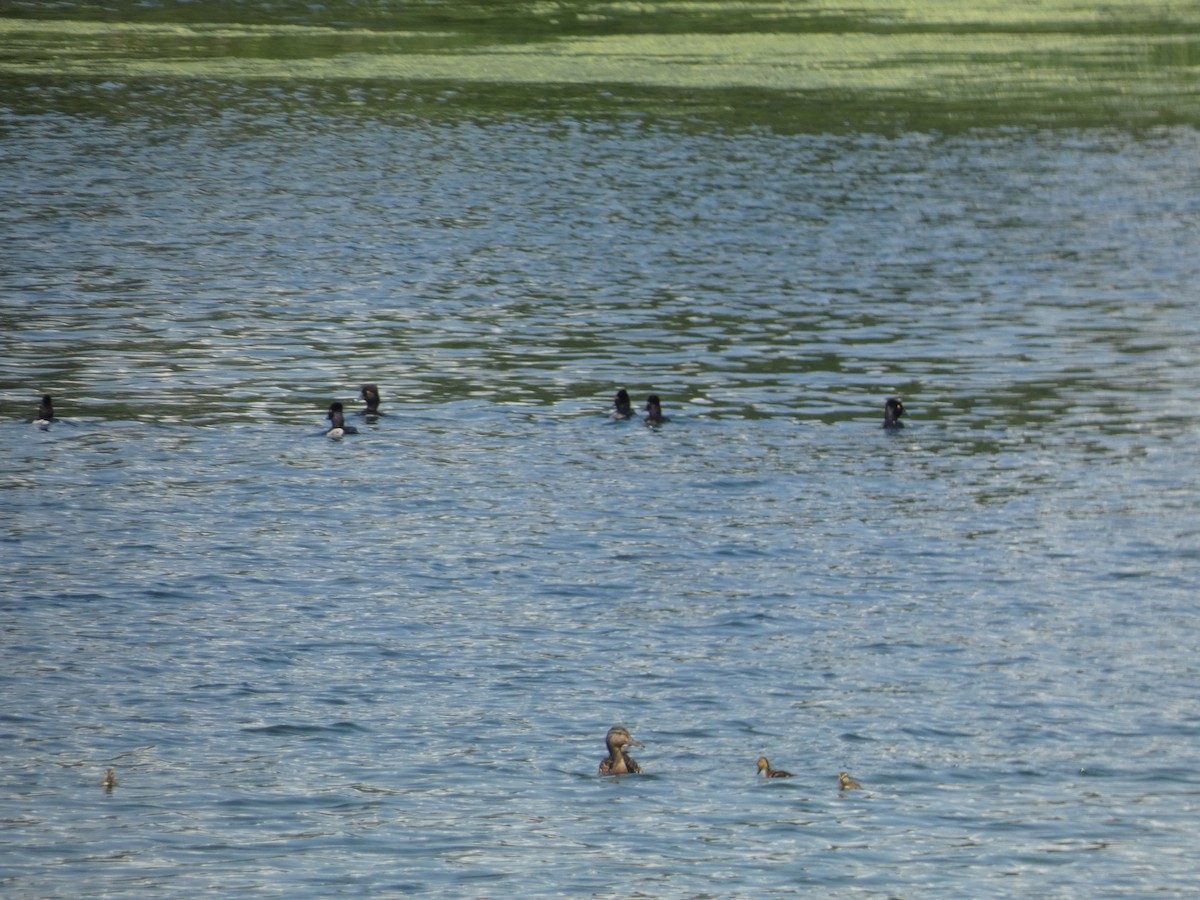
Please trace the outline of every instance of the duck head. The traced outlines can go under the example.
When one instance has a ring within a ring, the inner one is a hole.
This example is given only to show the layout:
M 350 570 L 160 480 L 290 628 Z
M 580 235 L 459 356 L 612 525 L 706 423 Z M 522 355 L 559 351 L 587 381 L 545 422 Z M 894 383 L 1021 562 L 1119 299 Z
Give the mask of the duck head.
M 644 750 L 644 745 L 634 739 L 624 727 L 618 726 L 613 726 L 608 732 L 606 738 L 606 743 L 610 751 L 618 752 L 627 746 L 633 746 Z

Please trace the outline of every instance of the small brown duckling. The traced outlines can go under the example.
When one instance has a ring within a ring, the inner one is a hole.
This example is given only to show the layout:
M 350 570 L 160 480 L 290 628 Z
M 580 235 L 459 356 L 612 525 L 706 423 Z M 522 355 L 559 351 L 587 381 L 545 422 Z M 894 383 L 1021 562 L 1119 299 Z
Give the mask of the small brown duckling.
M 644 745 L 634 739 L 624 727 L 614 726 L 607 732 L 606 743 L 609 753 L 607 757 L 600 763 L 598 773 L 601 776 L 629 774 L 642 774 L 641 766 L 623 749 L 630 745 L 644 749 Z
M 904 426 L 900 418 L 905 412 L 903 404 L 898 397 L 889 397 L 885 403 L 884 420 L 882 426 L 885 429 L 902 429 Z
M 757 761 L 757 766 L 758 772 L 768 778 L 787 778 L 794 777 L 792 773 L 786 771 L 771 768 L 766 757 L 760 757 Z
M 852 780 L 848 772 L 843 771 L 838 774 L 839 787 L 839 791 L 861 790 L 862 786 L 857 781 Z
M 118 783 L 113 767 L 107 769 L 103 779 L 102 784 L 106 792 L 111 792 Z

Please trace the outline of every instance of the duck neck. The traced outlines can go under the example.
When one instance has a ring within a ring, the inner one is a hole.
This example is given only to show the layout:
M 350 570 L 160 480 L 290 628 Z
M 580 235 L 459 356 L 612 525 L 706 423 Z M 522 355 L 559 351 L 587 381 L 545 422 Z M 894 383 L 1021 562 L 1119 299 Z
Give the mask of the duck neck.
M 627 772 L 627 768 L 623 749 L 619 746 L 610 746 L 609 750 L 612 762 L 611 767 L 611 771 L 616 774 L 623 774 Z

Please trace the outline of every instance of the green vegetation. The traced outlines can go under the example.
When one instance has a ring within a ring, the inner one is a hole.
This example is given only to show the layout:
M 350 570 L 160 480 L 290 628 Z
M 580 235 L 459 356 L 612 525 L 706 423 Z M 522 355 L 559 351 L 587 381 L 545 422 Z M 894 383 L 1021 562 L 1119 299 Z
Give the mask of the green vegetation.
M 992 0 L 863 0 L 857 5 L 829 0 L 802 2 L 544 2 L 454 2 L 249 5 L 245 3 L 76 5 L 66 12 L 18 2 L 0 23 L 0 76 L 10 87 L 68 78 L 150 83 L 213 80 L 249 83 L 351 83 L 399 90 L 438 84 L 486 101 L 501 92 L 517 107 L 521 96 L 595 97 L 598 91 L 630 100 L 634 109 L 655 102 L 783 127 L 801 110 L 836 110 L 836 115 L 941 119 L 966 125 L 1083 123 L 1124 125 L 1199 124 L 1200 105 L 1200 4 L 1131 2 L 1083 5 L 1062 0 L 999 2 Z

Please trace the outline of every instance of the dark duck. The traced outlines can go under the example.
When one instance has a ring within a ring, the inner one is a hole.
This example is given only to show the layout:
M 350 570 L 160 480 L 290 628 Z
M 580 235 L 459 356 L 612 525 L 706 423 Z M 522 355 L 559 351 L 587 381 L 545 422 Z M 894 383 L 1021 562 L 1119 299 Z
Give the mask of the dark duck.
M 606 743 L 609 752 L 607 757 L 603 759 L 599 766 L 598 774 L 602 776 L 632 774 L 642 774 L 641 766 L 624 750 L 625 746 L 632 746 L 644 749 L 644 745 L 634 739 L 624 727 L 614 726 L 607 732 Z
M 360 396 L 366 405 L 362 413 L 363 417 L 376 418 L 382 414 L 379 408 L 380 402 L 380 394 L 377 385 L 371 384 L 362 385 Z
M 891 397 L 885 401 L 883 428 L 890 430 L 901 429 L 905 425 L 899 420 L 905 411 L 904 407 L 899 398 Z
M 650 395 L 647 399 L 645 409 L 647 413 L 644 419 L 645 424 L 649 426 L 657 426 L 670 421 L 669 417 L 665 416 L 662 411 L 660 398 L 656 395 Z
M 634 410 L 628 392 L 624 389 L 620 389 L 616 394 L 613 401 L 614 412 L 612 414 L 612 419 L 628 419 L 634 416 Z
M 329 437 L 337 439 L 347 434 L 357 434 L 357 429 L 353 426 L 346 426 L 344 419 L 344 409 L 342 403 L 335 401 L 330 405 L 327 417 L 331 426 L 326 433 Z
M 794 777 L 792 773 L 782 770 L 771 768 L 769 763 L 766 757 L 760 757 L 757 761 L 758 772 L 767 778 L 787 778 Z
M 35 424 L 45 428 L 56 420 L 54 413 L 52 397 L 48 393 L 42 396 Z

